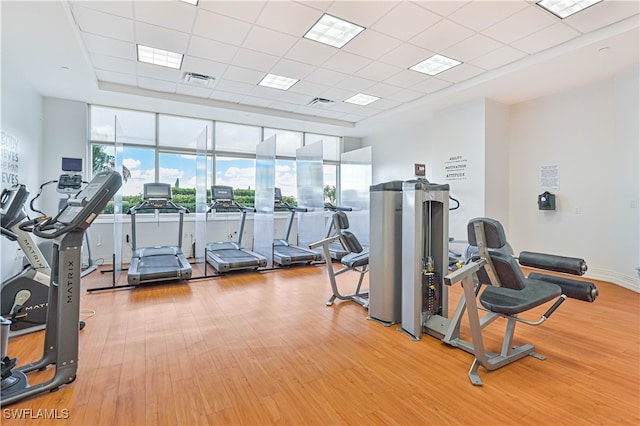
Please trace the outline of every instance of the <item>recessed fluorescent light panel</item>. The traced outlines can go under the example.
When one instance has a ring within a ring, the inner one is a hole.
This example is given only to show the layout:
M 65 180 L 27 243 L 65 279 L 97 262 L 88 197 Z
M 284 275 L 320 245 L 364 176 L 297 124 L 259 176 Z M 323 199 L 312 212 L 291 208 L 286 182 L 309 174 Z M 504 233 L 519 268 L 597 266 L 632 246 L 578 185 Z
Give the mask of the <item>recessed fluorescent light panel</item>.
M 372 103 L 380 99 L 380 97 L 377 97 L 359 93 L 344 101 L 344 102 L 364 106 Z
M 200 0 L 180 0 L 186 3 L 193 4 L 191 5 L 197 6 L 199 1 Z
M 540 0 L 537 4 L 562 19 L 563 19 L 582 10 L 602 1 L 603 0 Z
M 283 90 L 287 90 L 300 80 L 272 74 L 267 74 L 257 85 L 278 89 Z
M 138 55 L 138 61 L 176 69 L 180 69 L 184 55 L 164 50 L 141 45 L 137 45 Z
M 305 38 L 317 41 L 337 48 L 341 48 L 361 32 L 365 28 L 327 14 L 324 14 L 320 19 L 304 36 Z
M 456 66 L 462 63 L 462 62 L 437 54 L 411 67 L 409 69 L 433 76 Z

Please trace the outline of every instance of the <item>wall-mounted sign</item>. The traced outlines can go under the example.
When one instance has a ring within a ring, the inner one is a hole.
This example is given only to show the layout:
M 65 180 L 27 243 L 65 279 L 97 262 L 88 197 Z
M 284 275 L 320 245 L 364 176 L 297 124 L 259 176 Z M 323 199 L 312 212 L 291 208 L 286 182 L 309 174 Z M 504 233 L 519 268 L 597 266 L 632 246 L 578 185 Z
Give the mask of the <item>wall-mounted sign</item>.
M 544 165 L 540 167 L 540 190 L 559 190 L 559 165 Z
M 426 168 L 425 164 L 419 164 L 415 163 L 414 166 L 414 168 L 415 176 L 422 177 L 426 176 Z
M 445 161 L 445 180 L 467 180 L 467 160 L 464 156 L 460 155 L 456 155 L 454 156 L 450 156 L 448 160 Z

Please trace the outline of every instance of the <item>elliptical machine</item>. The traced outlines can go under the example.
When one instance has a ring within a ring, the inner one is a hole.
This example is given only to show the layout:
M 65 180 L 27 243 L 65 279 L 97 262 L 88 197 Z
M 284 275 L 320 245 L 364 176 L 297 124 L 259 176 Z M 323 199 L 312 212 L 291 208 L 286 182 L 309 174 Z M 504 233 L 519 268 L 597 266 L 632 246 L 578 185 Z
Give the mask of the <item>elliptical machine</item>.
M 46 320 L 49 285 L 51 274 L 51 269 L 45 257 L 29 232 L 23 230 L 19 227 L 27 217 L 24 207 L 29 194 L 24 184 L 19 184 L 3 191 L 0 200 L 1 223 L 4 237 L 17 242 L 29 263 L 27 267 L 2 283 L 0 294 L 1 307 L 0 313 L 5 319 L 10 321 L 9 337 L 12 337 L 44 329 Z
M 78 327 L 80 310 L 81 246 L 85 231 L 97 217 L 122 184 L 122 179 L 119 173 L 112 171 L 98 173 L 89 184 L 65 205 L 55 218 L 47 218 L 22 224 L 20 229 L 25 230 L 30 226 L 36 236 L 54 241 L 54 246 L 51 279 L 48 297 L 48 310 L 43 355 L 39 361 L 14 369 L 17 361 L 6 356 L 8 343 L 7 321 L 0 317 L 0 326 L 2 330 L 2 340 L 0 340 L 0 353 L 3 357 L 2 362 L 2 376 L 0 398 L 0 406 L 4 406 L 41 393 L 54 390 L 75 380 L 77 371 L 79 340 L 79 332 Z M 50 380 L 33 385 L 29 384 L 26 374 L 47 368 L 51 364 L 55 364 L 55 372 Z M 2 234 L 12 238 L 11 232 L 2 228 Z

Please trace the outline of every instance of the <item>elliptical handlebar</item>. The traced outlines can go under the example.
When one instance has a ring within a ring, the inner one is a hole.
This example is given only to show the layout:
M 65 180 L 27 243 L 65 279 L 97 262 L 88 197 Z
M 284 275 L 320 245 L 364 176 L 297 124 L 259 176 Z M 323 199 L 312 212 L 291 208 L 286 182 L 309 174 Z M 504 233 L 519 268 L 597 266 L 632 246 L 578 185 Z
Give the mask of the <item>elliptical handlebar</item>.
M 18 235 L 13 232 L 2 227 L 1 229 L 2 233 L 2 235 L 12 241 L 17 241 L 19 237 L 18 236 Z

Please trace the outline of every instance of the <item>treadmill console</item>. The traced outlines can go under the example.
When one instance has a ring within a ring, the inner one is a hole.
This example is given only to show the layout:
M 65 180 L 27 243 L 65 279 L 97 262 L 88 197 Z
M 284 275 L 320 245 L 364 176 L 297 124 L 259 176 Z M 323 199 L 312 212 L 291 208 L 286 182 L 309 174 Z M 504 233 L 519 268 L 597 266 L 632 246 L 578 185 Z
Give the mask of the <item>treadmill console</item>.
M 143 200 L 149 204 L 156 208 L 161 208 L 167 205 L 168 202 L 171 201 L 172 197 L 171 185 L 166 183 L 159 183 L 148 183 L 144 184 L 143 191 Z
M 215 206 L 225 208 L 230 208 L 235 206 L 233 188 L 230 186 L 214 185 L 211 187 L 212 201 Z

